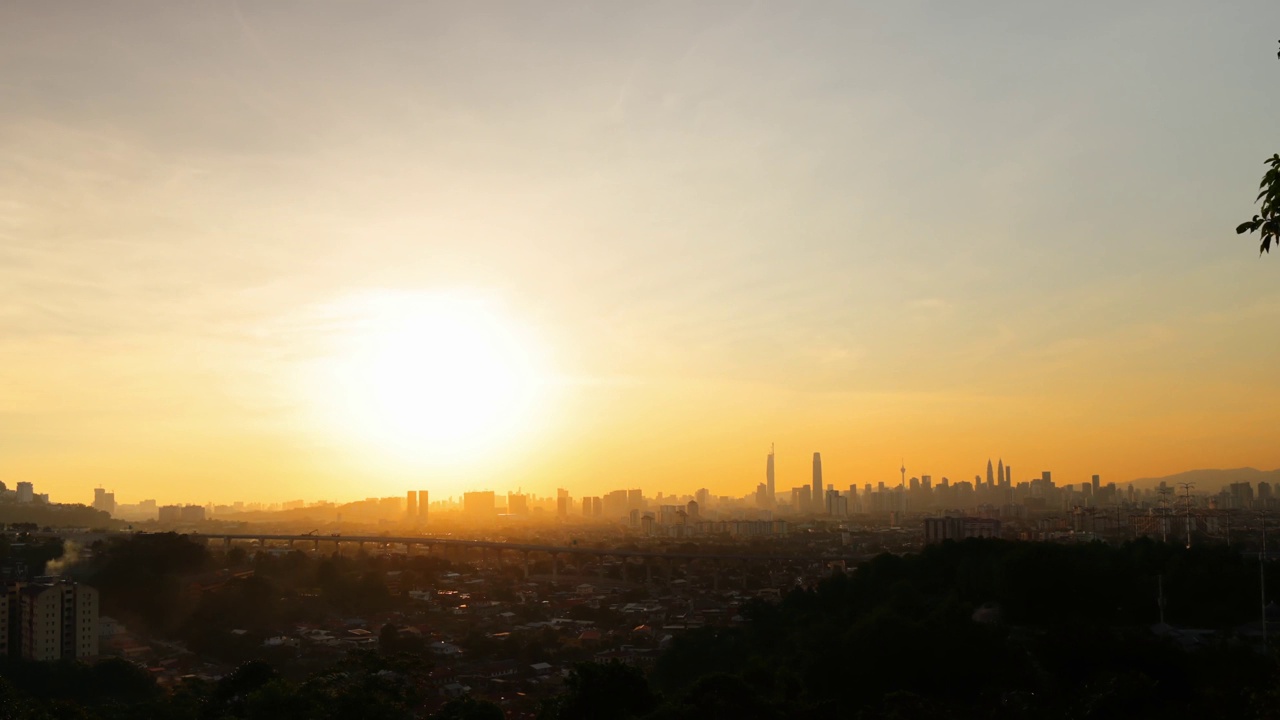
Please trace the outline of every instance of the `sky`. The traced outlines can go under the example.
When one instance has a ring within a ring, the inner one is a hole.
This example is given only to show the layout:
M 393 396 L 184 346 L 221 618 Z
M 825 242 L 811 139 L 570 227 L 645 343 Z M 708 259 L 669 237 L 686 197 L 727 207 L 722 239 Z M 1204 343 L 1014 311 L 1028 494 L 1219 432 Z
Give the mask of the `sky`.
M 826 481 L 842 488 L 921 474 L 967 480 L 1001 457 L 1022 481 L 1050 469 L 1059 483 L 1155 476 L 1199 467 L 1278 467 L 1280 264 L 1233 228 L 1251 215 L 1263 159 L 1280 150 L 1280 5 L 1273 2 L 646 2 L 67 1 L 7 0 L 0 16 L 0 481 L 30 481 L 56 501 L 89 503 L 96 485 L 116 491 L 118 502 L 350 499 L 428 489 L 439 499 L 473 488 L 596 495 L 617 488 L 742 495 L 763 481 L 767 450 L 776 442 L 779 489 L 806 484 L 813 451 L 822 451 Z M 456 406 L 430 400 L 435 384 L 380 421 L 341 400 L 372 382 L 395 396 L 399 375 L 363 358 L 383 311 L 439 297 L 499 330 L 472 343 L 422 333 L 409 358 L 456 355 L 436 372 L 483 374 L 511 361 L 536 376 L 534 395 L 490 398 L 492 431 L 453 428 Z M 456 433 L 449 442 L 383 443 L 389 429 L 414 422 Z

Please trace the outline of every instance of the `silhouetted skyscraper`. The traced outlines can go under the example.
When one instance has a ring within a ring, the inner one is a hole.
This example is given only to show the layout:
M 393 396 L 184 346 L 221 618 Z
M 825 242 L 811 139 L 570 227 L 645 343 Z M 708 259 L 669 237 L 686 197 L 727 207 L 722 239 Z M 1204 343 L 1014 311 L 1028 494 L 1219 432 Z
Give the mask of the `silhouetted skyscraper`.
M 463 512 L 469 516 L 479 518 L 491 518 L 496 516 L 495 492 L 491 491 L 476 491 L 463 493 Z
M 418 500 L 418 496 L 417 492 L 412 490 L 407 492 L 406 505 L 406 517 L 411 522 L 416 522 L 418 519 L 418 509 L 417 504 Z
M 842 496 L 839 492 L 832 488 L 826 491 L 824 498 L 824 510 L 827 515 L 834 516 L 846 516 L 848 513 L 848 498 Z
M 507 497 L 507 511 L 509 515 L 523 516 L 528 515 L 528 501 L 527 496 L 522 493 L 514 493 L 508 492 Z
M 110 493 L 101 488 L 94 488 L 95 495 L 93 504 L 93 508 L 106 512 L 111 515 L 115 515 L 116 505 L 114 493 Z
M 993 486 L 994 482 L 994 471 L 993 464 L 989 458 L 986 470 L 986 482 L 988 486 Z
M 429 494 L 427 490 L 420 490 L 417 492 L 418 510 L 418 520 L 419 524 L 425 525 L 428 519 L 429 499 Z
M 820 502 L 823 497 L 822 468 L 820 452 L 815 452 L 813 456 L 813 472 L 811 497 L 816 502 Z
M 997 468 L 997 485 L 1000 487 L 1005 487 L 1006 481 L 1005 470 L 1002 459 L 1000 459 Z
M 770 453 L 767 458 L 766 479 L 766 493 L 768 501 L 771 503 L 775 500 L 775 463 L 774 448 L 771 443 Z

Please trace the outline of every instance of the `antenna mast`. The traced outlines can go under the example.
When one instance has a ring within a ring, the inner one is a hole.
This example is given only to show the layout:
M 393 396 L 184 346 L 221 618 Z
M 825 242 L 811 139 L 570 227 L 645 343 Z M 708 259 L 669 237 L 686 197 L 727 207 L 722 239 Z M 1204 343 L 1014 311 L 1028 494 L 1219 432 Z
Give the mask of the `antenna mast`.
M 1185 505 L 1186 523 L 1186 548 L 1190 550 L 1192 542 L 1191 536 L 1192 534 L 1192 514 L 1191 510 L 1192 506 L 1190 491 L 1194 487 L 1194 483 L 1188 482 L 1178 484 L 1183 491 L 1183 501 Z
M 1172 489 L 1162 485 L 1157 491 L 1159 496 L 1158 507 L 1160 520 L 1159 521 L 1161 532 L 1161 543 L 1167 543 L 1167 534 L 1170 515 L 1169 516 L 1168 497 L 1172 492 Z

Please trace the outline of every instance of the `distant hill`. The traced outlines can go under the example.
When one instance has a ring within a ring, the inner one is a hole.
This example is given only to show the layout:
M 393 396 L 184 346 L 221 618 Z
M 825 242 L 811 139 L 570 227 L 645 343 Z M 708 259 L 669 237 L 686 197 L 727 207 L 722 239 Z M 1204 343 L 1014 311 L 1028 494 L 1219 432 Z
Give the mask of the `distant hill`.
M 1275 483 L 1280 482 L 1280 469 L 1264 471 L 1253 468 L 1238 468 L 1234 469 L 1201 469 L 1188 471 L 1163 477 L 1134 479 L 1131 484 L 1139 488 L 1156 487 L 1162 480 L 1176 489 L 1178 483 L 1190 482 L 1194 484 L 1196 492 L 1215 493 L 1231 483 L 1246 482 L 1256 485 L 1260 481 Z
M 0 523 L 8 523 L 31 522 L 41 526 L 64 527 L 108 528 L 118 524 L 108 513 L 79 504 L 61 504 L 29 503 L 21 504 L 9 502 L 0 504 Z

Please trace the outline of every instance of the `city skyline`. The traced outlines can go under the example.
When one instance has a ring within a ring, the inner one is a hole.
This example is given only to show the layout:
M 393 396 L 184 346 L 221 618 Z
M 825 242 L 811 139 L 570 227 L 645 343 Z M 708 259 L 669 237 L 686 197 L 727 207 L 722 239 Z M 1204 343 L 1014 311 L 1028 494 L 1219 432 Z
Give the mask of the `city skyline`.
M 0 0 L 0 691 L 6 718 L 324 720 L 1036 717 L 1272 717 L 1280 646 L 1280 445 L 1274 440 L 1280 351 L 1280 203 L 1278 1 L 1077 3 L 670 0 L 647 2 L 388 0 L 222 1 Z
M 778 493 L 811 481 L 810 453 L 821 448 L 827 484 L 889 480 L 904 455 L 913 466 L 958 472 L 988 455 L 1071 478 L 1137 478 L 1207 467 L 1280 467 L 1271 428 L 1280 382 L 1271 370 L 1280 342 L 1264 331 L 1280 314 L 1276 261 L 1233 230 L 1253 209 L 1260 158 L 1271 155 L 1280 100 L 1256 90 L 1274 83 L 1276 3 L 1251 0 L 1224 8 L 1184 2 L 1045 8 L 1004 0 L 979 7 L 726 4 L 656 6 L 504 3 L 494 7 L 393 1 L 369 8 L 320 0 L 300 10 L 250 3 L 132 6 L 76 1 L 0 5 L 0 61 L 10 72 L 0 136 L 11 150 L 0 183 L 0 480 L 33 482 L 56 498 L 84 498 L 99 483 L 124 498 L 395 495 L 420 486 L 447 497 L 471 487 L 583 488 L 669 484 L 743 495 L 760 483 L 760 451 L 776 440 Z
M 113 493 L 95 487 L 93 507 L 120 521 L 158 521 L 161 526 L 194 526 L 209 520 L 243 519 L 261 513 L 285 513 L 275 519 L 283 522 L 332 521 L 341 526 L 344 514 L 358 526 L 374 519 L 428 532 L 428 507 L 444 513 L 447 525 L 461 517 L 469 521 L 507 516 L 575 523 L 583 521 L 640 528 L 640 521 L 648 516 L 659 529 L 696 524 L 702 521 L 812 521 L 824 518 L 861 524 L 924 517 L 951 517 L 961 512 L 1025 520 L 1030 514 L 1061 520 L 1101 510 L 1100 521 L 1115 522 L 1114 514 L 1127 513 L 1133 518 L 1166 515 L 1175 508 L 1170 496 L 1179 491 L 1178 505 L 1202 511 L 1265 510 L 1275 502 L 1275 489 L 1280 489 L 1280 470 L 1239 469 L 1224 471 L 1193 471 L 1137 485 L 1104 481 L 1097 473 L 1082 482 L 1057 482 L 1049 470 L 1022 482 L 1004 475 L 975 476 L 973 482 L 923 474 L 897 486 L 880 482 L 836 487 L 831 483 L 816 499 L 808 485 L 793 488 L 789 498 L 773 499 L 762 482 L 754 493 L 739 497 L 714 495 L 706 488 L 678 493 L 619 487 L 600 496 L 578 495 L 559 487 L 554 496 L 514 491 L 475 490 L 429 502 L 427 490 L 409 491 L 402 497 L 370 497 L 349 501 L 302 498 L 276 504 L 250 501 L 162 504 L 150 499 L 137 504 L 117 504 Z M 31 507 L 51 503 L 48 495 L 34 492 L 30 483 L 19 483 L 18 489 L 0 492 L 0 503 Z M 270 521 L 270 514 L 256 519 Z
M 294 494 L 278 496 L 257 494 L 251 497 L 199 497 L 183 494 L 135 496 L 125 494 L 118 502 L 114 490 L 101 485 L 91 488 L 92 503 L 77 497 L 51 497 L 48 492 L 38 493 L 30 480 L 8 484 L 29 502 L 37 495 L 46 502 L 83 504 L 102 509 L 128 503 L 150 502 L 160 506 L 251 504 L 301 507 L 313 504 L 344 504 L 409 495 L 409 503 L 416 503 L 418 495 L 427 497 L 429 489 L 410 490 L 401 488 L 391 495 L 363 494 L 319 496 Z M 904 463 L 899 469 L 899 479 L 885 477 L 835 478 L 824 476 L 821 451 L 809 453 L 808 474 L 799 485 L 792 485 L 793 490 L 803 488 L 810 498 L 820 498 L 829 486 L 841 491 L 851 486 L 884 486 L 884 490 L 908 489 L 908 479 L 913 490 L 920 480 L 927 484 L 934 477 L 939 482 L 970 483 L 970 476 L 964 471 L 957 473 L 923 472 L 909 476 Z M 771 444 L 766 459 L 765 478 L 752 489 L 742 492 L 713 490 L 705 484 L 681 485 L 677 482 L 655 480 L 649 483 L 611 485 L 605 491 L 625 486 L 646 493 L 691 498 L 704 491 L 715 497 L 749 500 L 763 496 L 768 504 L 791 502 L 770 487 L 778 482 L 776 471 L 776 446 Z M 541 498 L 551 498 L 568 493 L 575 501 L 603 494 L 599 485 L 586 490 L 561 484 L 552 488 L 527 488 L 521 484 L 508 486 L 500 483 L 470 486 L 454 493 L 442 492 L 432 495 L 436 502 L 459 502 L 467 492 L 485 492 Z M 1012 466 L 999 457 L 997 473 L 987 473 L 986 484 L 992 487 L 1011 487 L 1053 477 L 1053 470 L 1036 471 L 1019 480 L 1012 473 Z M 1280 469 L 1236 468 L 1197 468 L 1170 474 L 1170 478 L 1208 473 L 1235 474 L 1242 471 L 1267 476 Z M 1106 478 L 1118 487 L 1133 486 L 1140 490 L 1150 489 L 1166 478 L 1149 475 L 1135 478 Z M 1096 484 L 1104 474 L 1090 473 L 1083 476 L 1054 476 L 1061 485 Z M 983 474 L 975 473 L 972 482 L 983 482 Z M 1225 487 L 1234 480 L 1223 480 L 1218 483 Z

